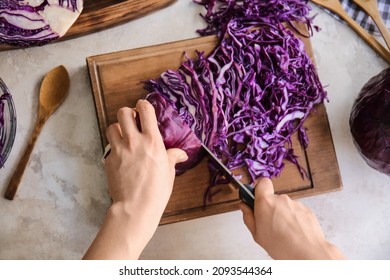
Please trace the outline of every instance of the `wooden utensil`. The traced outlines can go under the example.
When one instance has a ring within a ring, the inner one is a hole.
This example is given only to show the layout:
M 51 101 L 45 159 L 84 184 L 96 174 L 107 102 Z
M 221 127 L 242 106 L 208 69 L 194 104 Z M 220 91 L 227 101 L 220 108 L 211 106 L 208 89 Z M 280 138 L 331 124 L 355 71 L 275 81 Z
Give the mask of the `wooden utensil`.
M 38 115 L 36 123 L 32 134 L 27 146 L 21 159 L 11 179 L 7 189 L 4 195 L 6 199 L 13 200 L 24 172 L 27 165 L 36 141 L 44 125 L 49 118 L 63 102 L 69 91 L 70 79 L 67 71 L 64 66 L 61 65 L 53 69 L 47 74 L 43 80 L 40 91 Z
M 379 30 L 382 35 L 387 46 L 390 50 L 390 33 L 379 12 L 377 2 L 376 0 L 354 0 L 352 1 L 356 4 L 362 9 L 372 18 Z
M 343 19 L 351 28 L 371 46 L 381 57 L 385 59 L 387 63 L 390 63 L 390 52 L 385 48 L 370 34 L 350 17 L 345 11 L 338 0 L 312 0 L 312 2 L 317 4 L 333 12 Z

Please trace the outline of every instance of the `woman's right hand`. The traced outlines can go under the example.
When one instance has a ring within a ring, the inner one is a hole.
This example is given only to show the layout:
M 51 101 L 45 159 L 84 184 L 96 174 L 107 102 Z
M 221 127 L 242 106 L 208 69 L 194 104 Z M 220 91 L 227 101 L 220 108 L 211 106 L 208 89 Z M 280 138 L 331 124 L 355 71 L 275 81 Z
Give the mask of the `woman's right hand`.
M 254 239 L 260 246 L 264 248 L 271 257 L 275 259 L 342 259 L 344 258 L 339 249 L 326 240 L 319 223 L 312 211 L 299 202 L 292 200 L 286 195 L 275 195 L 273 185 L 271 180 L 265 178 L 260 180 L 255 189 L 255 202 L 254 211 L 243 203 L 240 205 L 243 215 L 244 222 L 250 231 Z

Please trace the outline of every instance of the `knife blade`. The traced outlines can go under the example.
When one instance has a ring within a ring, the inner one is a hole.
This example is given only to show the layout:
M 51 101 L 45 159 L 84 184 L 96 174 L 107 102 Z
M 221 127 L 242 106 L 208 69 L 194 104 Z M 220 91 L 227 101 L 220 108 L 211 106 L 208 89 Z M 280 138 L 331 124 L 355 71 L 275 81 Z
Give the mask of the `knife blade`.
M 213 154 L 203 142 L 202 146 L 204 150 L 205 150 L 207 154 L 209 159 L 214 163 L 216 168 L 221 171 L 226 178 L 235 186 L 239 189 L 239 198 L 245 203 L 253 210 L 254 208 L 254 192 L 255 190 L 253 186 L 246 184 L 244 184 L 236 178 L 232 172 Z

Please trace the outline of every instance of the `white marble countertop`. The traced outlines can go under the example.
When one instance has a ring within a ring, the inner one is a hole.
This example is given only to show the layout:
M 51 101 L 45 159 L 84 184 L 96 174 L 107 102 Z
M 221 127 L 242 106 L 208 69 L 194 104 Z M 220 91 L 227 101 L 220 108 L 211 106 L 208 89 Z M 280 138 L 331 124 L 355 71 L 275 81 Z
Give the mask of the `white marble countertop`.
M 33 155 L 23 178 L 15 200 L 11 202 L 0 197 L 0 259 L 80 259 L 97 232 L 110 202 L 106 189 L 106 177 L 100 160 L 102 151 L 98 126 L 85 59 L 89 56 L 195 37 L 195 30 L 204 25 L 198 14 L 203 10 L 190 1 L 180 0 L 167 8 L 121 26 L 76 39 L 31 49 L 0 52 L 0 75 L 13 93 L 18 118 L 17 137 L 11 154 L 4 168 L 0 170 L 0 192 L 3 193 L 31 134 L 36 119 L 40 81 L 46 72 L 60 64 L 65 65 L 70 73 L 71 81 L 70 93 L 64 104 L 49 120 L 36 144 Z M 330 101 L 326 105 L 344 187 L 342 191 L 301 199 L 303 203 L 312 209 L 318 217 L 327 238 L 341 248 L 349 259 L 390 259 L 390 177 L 371 169 L 358 154 L 352 142 L 348 122 L 352 103 L 363 85 L 372 77 L 387 67 L 386 63 L 347 26 L 335 20 L 315 6 L 312 11 L 317 14 L 316 23 L 323 29 L 312 38 L 320 78 L 327 87 Z M 268 255 L 254 242 L 242 221 L 241 211 L 228 213 L 159 227 L 154 237 L 142 255 L 142 259 L 269 259 Z

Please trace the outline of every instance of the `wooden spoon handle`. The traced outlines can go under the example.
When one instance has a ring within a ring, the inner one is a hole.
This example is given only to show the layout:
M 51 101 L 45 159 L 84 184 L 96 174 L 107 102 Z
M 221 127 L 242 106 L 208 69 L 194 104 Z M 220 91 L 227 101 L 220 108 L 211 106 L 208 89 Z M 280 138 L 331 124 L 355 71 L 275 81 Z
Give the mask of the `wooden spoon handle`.
M 380 32 L 381 33 L 388 48 L 390 49 L 390 34 L 389 30 L 388 30 L 386 25 L 383 20 L 380 16 L 379 13 L 377 18 L 373 17 L 374 21 L 376 24 Z
M 353 2 L 356 4 L 370 16 L 378 28 L 388 48 L 390 49 L 390 33 L 379 12 L 377 4 L 377 1 L 354 0 Z
M 17 190 L 20 182 L 24 173 L 24 171 L 28 163 L 37 139 L 42 129 L 44 122 L 44 120 L 38 119 L 38 120 L 34 128 L 34 130 L 30 138 L 26 148 L 13 175 L 7 188 L 4 197 L 9 200 L 13 200 Z

